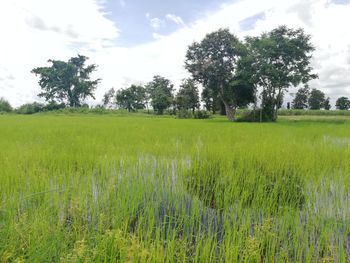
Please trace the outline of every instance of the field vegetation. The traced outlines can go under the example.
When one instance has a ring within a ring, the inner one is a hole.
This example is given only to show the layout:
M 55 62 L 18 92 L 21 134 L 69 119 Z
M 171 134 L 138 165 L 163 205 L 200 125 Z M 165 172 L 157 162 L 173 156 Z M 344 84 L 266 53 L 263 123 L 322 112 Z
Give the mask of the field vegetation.
M 217 117 L 205 120 L 192 120 L 157 117 L 144 118 L 148 115 L 41 114 L 28 116 L 18 115 L 0 115 L 0 262 L 348 262 L 350 258 L 350 217 L 349 213 L 350 155 L 349 120 L 293 121 L 282 118 L 278 123 L 232 123 Z

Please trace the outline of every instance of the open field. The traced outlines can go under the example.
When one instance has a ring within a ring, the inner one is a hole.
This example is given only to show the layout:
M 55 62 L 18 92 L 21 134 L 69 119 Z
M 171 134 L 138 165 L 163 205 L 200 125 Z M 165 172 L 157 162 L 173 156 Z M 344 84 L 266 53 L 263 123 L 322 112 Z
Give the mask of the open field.
M 348 262 L 350 258 L 350 119 L 304 119 L 300 121 L 283 117 L 278 123 L 231 123 L 221 118 L 205 120 L 181 120 L 170 118 L 146 118 L 141 116 L 91 115 L 11 115 L 0 115 L 0 262 L 335 262 Z

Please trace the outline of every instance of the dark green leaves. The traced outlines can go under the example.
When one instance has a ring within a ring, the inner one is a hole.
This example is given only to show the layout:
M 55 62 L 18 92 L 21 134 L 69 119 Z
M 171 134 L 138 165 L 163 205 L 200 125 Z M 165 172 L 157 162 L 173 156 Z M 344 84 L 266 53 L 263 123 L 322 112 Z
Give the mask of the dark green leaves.
M 42 91 L 39 95 L 40 97 L 44 97 L 46 101 L 56 101 L 63 102 L 72 107 L 81 106 L 83 101 L 87 98 L 90 97 L 94 98 L 94 91 L 101 79 L 94 80 L 90 80 L 90 75 L 96 70 L 97 66 L 94 64 L 85 66 L 85 63 L 88 58 L 84 56 L 78 55 L 77 57 L 73 57 L 67 62 L 56 60 L 51 60 L 47 61 L 52 65 L 49 67 L 39 67 L 32 70 L 32 73 L 40 77 L 39 81 Z

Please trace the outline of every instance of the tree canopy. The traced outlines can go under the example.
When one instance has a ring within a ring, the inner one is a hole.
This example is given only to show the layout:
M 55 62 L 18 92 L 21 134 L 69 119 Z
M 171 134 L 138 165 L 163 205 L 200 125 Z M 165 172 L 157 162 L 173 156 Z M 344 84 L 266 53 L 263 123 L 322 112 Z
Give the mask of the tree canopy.
M 248 102 L 252 101 L 254 87 L 249 80 L 246 73 L 248 72 L 244 58 L 247 53 L 243 44 L 240 40 L 227 29 L 219 29 L 219 30 L 206 35 L 202 41 L 193 43 L 187 50 L 185 65 L 186 69 L 191 73 L 193 78 L 202 84 L 205 88 L 210 90 L 213 97 L 218 96 L 225 106 L 227 118 L 232 121 L 235 120 L 235 112 L 237 107 Z
M 276 120 L 277 116 L 278 102 L 281 94 L 288 90 L 289 86 L 297 86 L 300 84 L 307 84 L 310 80 L 314 79 L 318 76 L 312 73 L 312 68 L 310 64 L 314 48 L 310 42 L 311 36 L 304 33 L 304 29 L 290 29 L 285 26 L 281 26 L 271 31 L 264 33 L 258 37 L 247 37 L 247 41 L 251 56 L 253 57 L 253 73 L 252 77 L 258 87 L 262 88 L 261 98 L 263 111 L 266 118 L 272 120 Z
M 116 94 L 116 90 L 115 92 L 114 88 L 112 88 L 106 92 L 103 96 L 103 100 L 102 101 L 103 105 L 105 108 L 110 107 L 111 107 L 114 101 Z
M 350 102 L 349 98 L 345 97 L 341 97 L 337 99 L 336 104 L 336 108 L 340 110 L 349 110 L 350 108 Z
M 96 64 L 86 65 L 85 64 L 88 59 L 86 56 L 78 55 L 79 56 L 70 58 L 68 62 L 57 60 L 51 60 L 47 61 L 52 65 L 49 67 L 39 67 L 32 70 L 32 73 L 40 77 L 39 84 L 43 91 L 37 96 L 45 98 L 46 101 L 57 101 L 66 103 L 69 107 L 76 107 L 81 106 L 83 102 L 86 98 L 91 97 L 95 99 L 94 95 L 94 91 L 101 79 L 92 80 L 90 79 L 91 75 L 97 68 Z
M 13 109 L 10 103 L 4 98 L 0 97 L 0 112 L 11 112 Z
M 154 76 L 153 80 L 147 84 L 147 90 L 151 100 L 151 104 L 154 110 L 159 114 L 163 114 L 166 109 L 173 105 L 174 100 L 173 91 L 174 87 L 170 80 L 160 76 Z
M 296 109 L 304 109 L 308 108 L 308 98 L 310 94 L 310 91 L 308 86 L 301 88 L 298 90 L 292 103 L 293 108 Z
M 146 100 L 146 90 L 143 86 L 137 85 L 131 85 L 129 88 L 125 89 L 118 90 L 116 94 L 116 103 L 118 107 L 126 109 L 130 112 L 130 111 L 134 111 L 139 109 L 143 109 L 145 108 Z
M 326 99 L 325 98 L 325 94 L 321 91 L 317 89 L 312 89 L 310 93 L 310 95 L 308 99 L 309 108 L 312 110 L 318 110 L 322 108 L 324 108 L 324 104 Z
M 193 112 L 200 106 L 199 101 L 199 93 L 198 88 L 196 85 L 195 81 L 191 79 L 185 79 L 181 85 L 179 90 L 176 96 L 175 101 L 176 105 L 178 109 L 184 109 L 186 110 L 191 109 Z

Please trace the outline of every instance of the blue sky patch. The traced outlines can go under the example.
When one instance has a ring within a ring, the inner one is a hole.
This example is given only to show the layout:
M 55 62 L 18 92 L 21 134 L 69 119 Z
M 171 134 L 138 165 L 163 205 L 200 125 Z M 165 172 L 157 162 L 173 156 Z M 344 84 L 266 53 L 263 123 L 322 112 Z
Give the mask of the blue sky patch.
M 263 12 L 256 14 L 252 16 L 240 21 L 239 24 L 240 28 L 242 31 L 246 31 L 254 29 L 255 26 L 258 20 L 265 20 L 266 17 L 264 12 Z
M 117 40 L 117 45 L 122 46 L 132 46 L 152 41 L 159 36 L 165 36 L 174 32 L 180 28 L 193 22 L 202 17 L 208 12 L 212 12 L 220 8 L 222 4 L 235 1 L 233 0 L 162 0 L 164 1 L 156 0 L 141 1 L 139 0 L 107 0 L 104 9 L 109 19 L 113 20 L 120 31 L 120 35 Z

